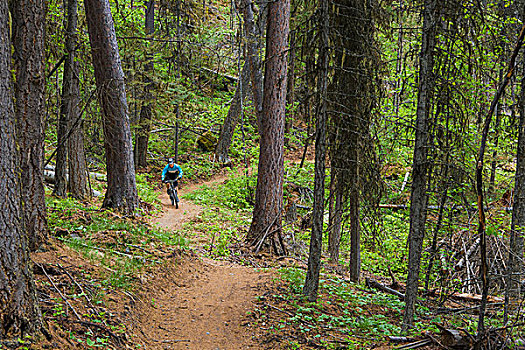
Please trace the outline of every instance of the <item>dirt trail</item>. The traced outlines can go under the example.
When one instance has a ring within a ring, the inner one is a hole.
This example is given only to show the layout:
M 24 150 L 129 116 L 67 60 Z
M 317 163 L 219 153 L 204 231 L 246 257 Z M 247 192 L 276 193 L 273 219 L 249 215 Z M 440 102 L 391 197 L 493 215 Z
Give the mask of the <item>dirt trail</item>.
M 252 338 L 251 330 L 247 326 L 246 313 L 253 308 L 255 297 L 264 293 L 266 284 L 270 281 L 270 274 L 258 272 L 254 269 L 223 261 L 217 261 L 195 255 L 188 257 L 180 257 L 164 266 L 148 287 L 147 299 L 142 299 L 141 305 L 136 305 L 136 325 L 139 329 L 138 336 L 145 349 L 197 349 L 201 350 L 232 349 L 258 349 L 261 347 Z M 179 229 L 182 223 L 189 220 L 199 214 L 204 208 L 183 199 L 178 210 L 172 207 L 165 192 L 161 199 L 165 208 L 164 215 L 156 219 L 156 224 L 167 229 Z M 184 187 L 180 192 L 187 193 L 196 189 L 200 185 Z M 225 178 L 216 178 L 213 183 L 224 181 Z

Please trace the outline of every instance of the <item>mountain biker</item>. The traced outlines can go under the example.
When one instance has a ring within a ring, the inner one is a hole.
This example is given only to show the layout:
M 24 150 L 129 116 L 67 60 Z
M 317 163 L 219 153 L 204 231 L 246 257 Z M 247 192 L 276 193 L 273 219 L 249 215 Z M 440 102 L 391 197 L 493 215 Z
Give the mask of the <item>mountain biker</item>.
M 167 187 L 167 191 L 169 195 L 169 183 L 166 182 L 166 180 L 174 180 L 178 181 L 182 176 L 183 172 L 181 168 L 178 164 L 175 163 L 173 158 L 169 158 L 168 163 L 163 170 L 162 175 L 162 182 L 166 183 Z M 175 182 L 173 186 L 177 186 L 177 182 Z

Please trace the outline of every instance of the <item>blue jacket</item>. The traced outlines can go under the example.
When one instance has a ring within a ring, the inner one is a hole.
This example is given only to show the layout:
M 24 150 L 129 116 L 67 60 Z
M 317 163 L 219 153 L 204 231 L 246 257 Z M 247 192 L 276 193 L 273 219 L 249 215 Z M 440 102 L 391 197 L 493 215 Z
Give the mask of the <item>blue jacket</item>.
M 171 169 L 168 163 L 164 169 L 163 168 L 162 177 L 162 181 L 164 181 L 168 173 L 173 173 L 177 171 L 179 172 L 179 174 L 177 179 L 181 178 L 183 174 L 183 172 L 181 168 L 178 164 L 174 163 L 174 165 Z

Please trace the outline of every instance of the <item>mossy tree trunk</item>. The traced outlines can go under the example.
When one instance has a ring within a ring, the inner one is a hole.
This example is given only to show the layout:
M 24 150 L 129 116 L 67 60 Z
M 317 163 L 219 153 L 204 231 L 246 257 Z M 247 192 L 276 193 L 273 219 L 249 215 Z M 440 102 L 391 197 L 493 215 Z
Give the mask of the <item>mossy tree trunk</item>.
M 12 98 L 11 73 L 11 49 L 9 33 L 7 0 L 0 0 L 0 148 L 2 152 L 0 159 L 0 201 L 3 205 L 0 214 L 0 340 L 16 339 L 37 333 L 42 327 L 41 315 L 37 305 L 36 290 L 31 270 L 27 236 L 23 226 L 20 195 L 19 169 L 15 139 L 15 116 Z

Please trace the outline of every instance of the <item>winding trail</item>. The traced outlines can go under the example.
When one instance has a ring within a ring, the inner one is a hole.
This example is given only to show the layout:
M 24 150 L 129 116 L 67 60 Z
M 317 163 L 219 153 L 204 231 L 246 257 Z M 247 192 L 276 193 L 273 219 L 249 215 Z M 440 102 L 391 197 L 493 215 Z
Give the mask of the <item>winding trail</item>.
M 253 302 L 257 296 L 263 294 L 271 278 L 270 273 L 259 272 L 252 268 L 238 265 L 230 262 L 213 260 L 194 254 L 190 256 L 175 257 L 170 261 L 162 266 L 145 288 L 144 298 L 135 307 L 135 325 L 138 329 L 138 339 L 145 349 L 193 349 L 197 350 L 236 349 L 260 349 L 261 347 L 254 339 L 246 317 L 247 312 L 253 309 Z M 166 229 L 179 230 L 183 223 L 199 215 L 205 209 L 187 200 L 182 200 L 178 210 L 170 205 L 168 196 L 164 193 L 161 197 L 164 208 L 164 214 L 155 220 L 156 224 Z M 203 184 L 183 188 L 181 192 L 190 192 Z M 220 177 L 207 184 L 222 182 L 227 178 Z

